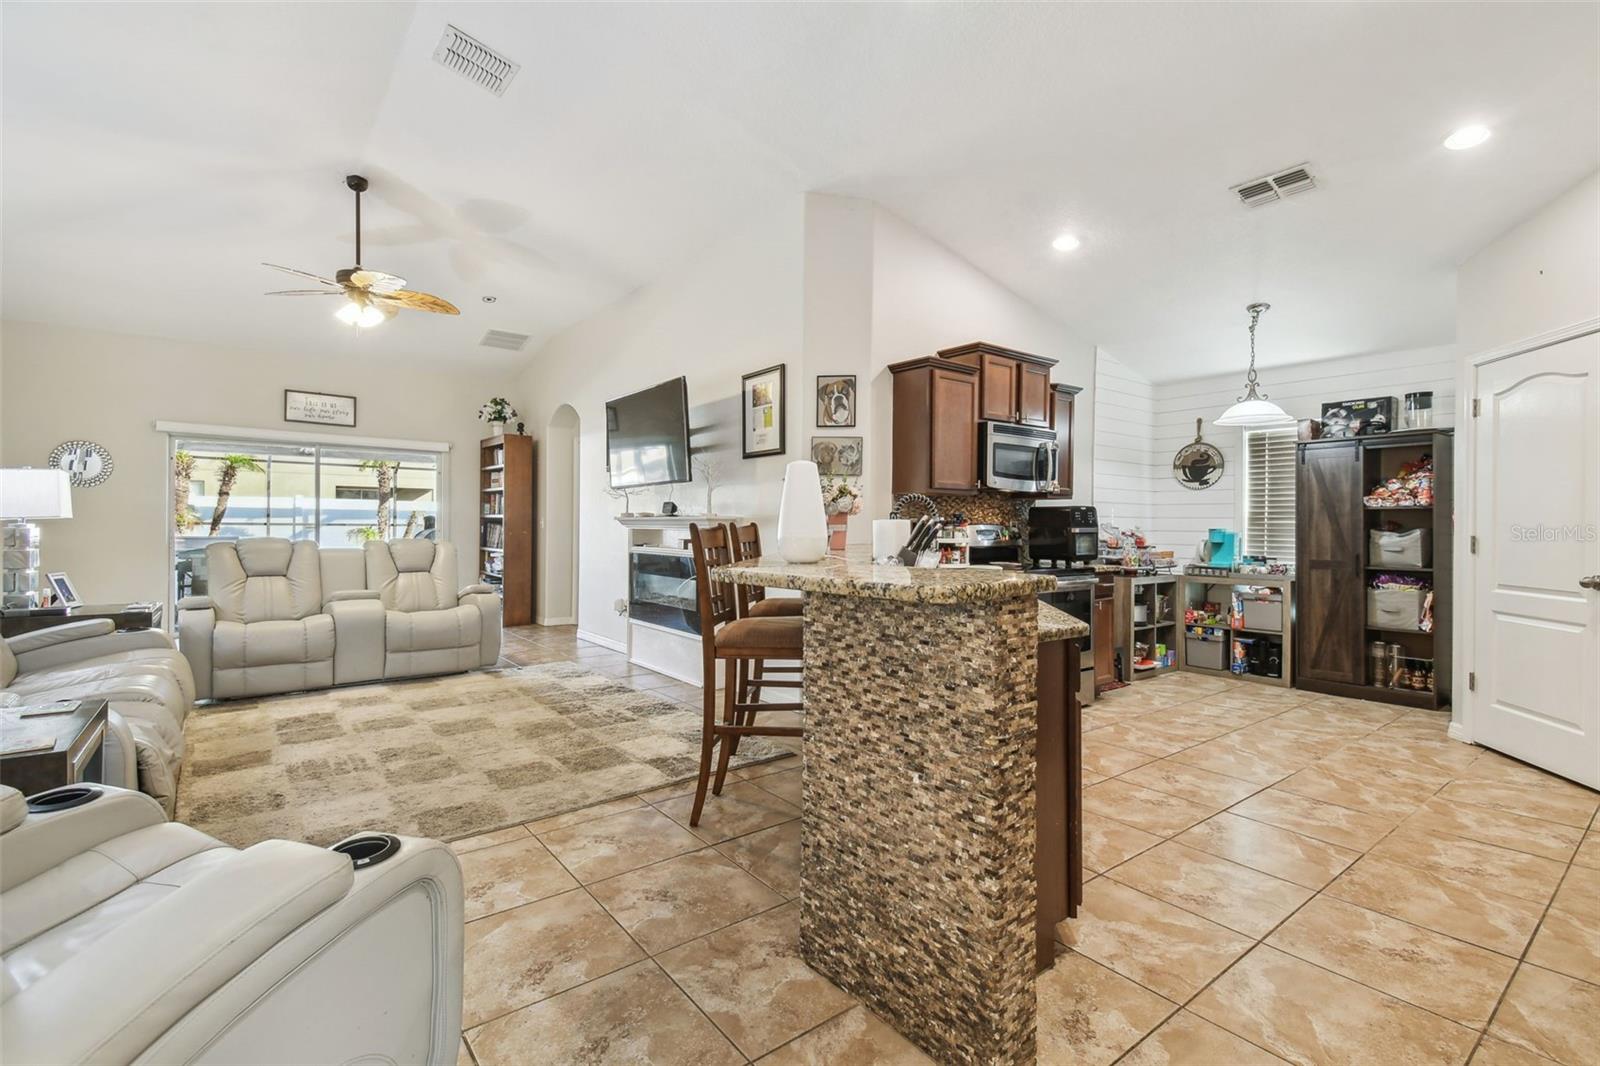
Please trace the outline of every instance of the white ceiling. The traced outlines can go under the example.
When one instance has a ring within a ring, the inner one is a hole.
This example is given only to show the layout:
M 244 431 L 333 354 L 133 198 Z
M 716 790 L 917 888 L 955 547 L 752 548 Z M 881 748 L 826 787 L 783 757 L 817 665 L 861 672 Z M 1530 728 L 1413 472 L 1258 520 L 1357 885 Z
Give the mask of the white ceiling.
M 79 4 L 3 5 L 3 312 L 12 317 L 271 349 L 515 364 L 526 357 L 476 346 L 490 327 L 546 337 L 680 264 L 746 219 L 809 189 L 875 198 L 1132 364 L 1163 378 L 1224 370 L 1241 362 L 1247 301 L 1274 304 L 1262 327 L 1263 364 L 1447 342 L 1454 336 L 1454 265 L 1600 164 L 1600 6 L 1592 4 L 688 4 Z M 360 335 L 334 325 L 328 303 L 260 295 L 294 283 L 257 265 L 265 259 L 328 274 L 353 260 L 351 200 L 341 178 L 354 170 L 369 175 L 366 262 L 459 303 L 461 319 L 417 314 Z M 430 61 L 447 20 L 509 54 L 523 69 L 500 99 Z M 1250 212 L 1232 202 L 1230 184 L 1306 160 L 1319 176 L 1319 191 Z M 1439 145 L 1451 128 L 1475 120 L 1496 130 L 1486 146 L 1457 154 Z M 1079 252 L 1053 253 L 1048 241 L 1063 229 L 1082 236 Z

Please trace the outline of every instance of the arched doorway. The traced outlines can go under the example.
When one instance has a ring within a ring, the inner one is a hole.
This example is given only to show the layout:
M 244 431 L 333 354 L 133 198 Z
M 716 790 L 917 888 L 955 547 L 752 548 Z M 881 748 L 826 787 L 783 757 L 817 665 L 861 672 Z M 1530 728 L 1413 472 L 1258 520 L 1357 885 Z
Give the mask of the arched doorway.
M 579 449 L 580 423 L 578 414 L 572 406 L 564 404 L 556 409 L 547 427 L 544 452 L 544 550 L 541 554 L 541 565 L 538 622 L 545 625 L 576 625 L 578 597 Z

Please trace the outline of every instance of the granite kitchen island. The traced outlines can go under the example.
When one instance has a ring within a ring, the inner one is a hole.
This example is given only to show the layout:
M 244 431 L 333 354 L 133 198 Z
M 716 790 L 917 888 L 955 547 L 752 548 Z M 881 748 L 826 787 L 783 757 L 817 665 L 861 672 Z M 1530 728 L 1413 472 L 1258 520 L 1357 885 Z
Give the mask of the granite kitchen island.
M 1036 868 L 1037 803 L 1036 757 L 1067 742 L 1068 726 L 1057 720 L 1048 735 L 1038 701 L 1041 638 L 1064 641 L 1073 653 L 1087 626 L 1059 612 L 1046 613 L 1043 633 L 1037 593 L 1054 586 L 1054 578 L 990 569 L 923 570 L 874 565 L 864 553 L 803 565 L 763 559 L 717 568 L 713 579 L 808 592 L 805 614 L 801 952 L 812 967 L 858 997 L 937 1060 L 950 1063 L 1025 1063 L 1035 1059 L 1035 974 L 1041 960 L 1045 874 Z

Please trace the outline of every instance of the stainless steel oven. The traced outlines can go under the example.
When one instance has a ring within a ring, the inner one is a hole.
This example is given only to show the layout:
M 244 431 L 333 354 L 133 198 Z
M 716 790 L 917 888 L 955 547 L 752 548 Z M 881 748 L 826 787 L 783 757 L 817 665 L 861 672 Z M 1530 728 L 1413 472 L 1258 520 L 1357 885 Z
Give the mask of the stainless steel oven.
M 980 422 L 980 455 L 982 484 L 988 488 L 1001 491 L 1044 494 L 1058 491 L 1060 450 L 1054 430 L 990 421 Z

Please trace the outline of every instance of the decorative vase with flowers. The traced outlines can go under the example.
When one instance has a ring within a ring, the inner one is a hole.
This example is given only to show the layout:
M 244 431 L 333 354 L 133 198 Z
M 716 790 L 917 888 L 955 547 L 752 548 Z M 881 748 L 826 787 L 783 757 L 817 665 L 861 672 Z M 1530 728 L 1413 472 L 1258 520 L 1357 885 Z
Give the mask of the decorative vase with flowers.
M 487 423 L 491 436 L 504 435 L 506 423 L 518 417 L 518 413 L 508 400 L 502 397 L 495 397 L 483 404 L 478 413 L 479 419 Z
M 827 519 L 830 553 L 841 554 L 845 551 L 847 540 L 848 517 L 860 513 L 862 508 L 861 489 L 845 478 L 823 477 L 821 487 Z

